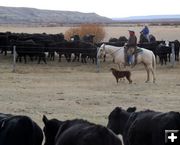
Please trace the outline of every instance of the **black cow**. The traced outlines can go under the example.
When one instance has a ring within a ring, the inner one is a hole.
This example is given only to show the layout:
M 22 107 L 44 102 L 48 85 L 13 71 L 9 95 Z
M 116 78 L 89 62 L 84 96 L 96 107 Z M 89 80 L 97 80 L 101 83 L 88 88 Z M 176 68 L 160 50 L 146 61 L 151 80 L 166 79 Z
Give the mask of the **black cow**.
M 129 107 L 128 109 L 127 107 L 127 112 L 131 113 L 136 111 L 136 107 Z
M 5 54 L 3 55 L 7 55 L 7 51 L 9 48 L 8 49 L 9 45 L 8 47 L 9 42 L 8 37 L 8 32 L 6 33 L 1 32 L 0 35 L 0 53 L 4 54 L 3 53 Z
M 40 127 L 33 121 L 29 117 L 25 116 L 15 115 L 8 114 L 4 114 L 0 113 L 0 145 L 41 145 L 42 143 L 43 137 L 43 133 Z
M 56 51 L 59 55 L 59 63 L 61 60 L 61 56 L 64 55 L 66 59 L 67 62 L 71 62 L 71 57 L 73 52 L 75 54 L 75 58 L 73 60 L 74 62 L 77 58 L 79 62 L 79 57 L 80 53 L 75 51 L 78 51 L 76 50 L 79 46 L 79 41 L 68 41 L 64 40 L 66 41 L 60 42 L 55 44 L 56 50 Z
M 86 34 L 88 35 L 84 35 L 82 38 L 82 41 L 92 43 L 94 43 L 94 40 L 93 40 L 95 36 L 96 35 L 92 35 Z
M 16 45 L 16 50 L 17 54 L 16 61 L 22 62 L 21 61 L 22 57 L 24 57 L 24 61 L 26 64 L 27 60 L 27 56 L 29 56 L 32 61 L 33 59 L 33 57 L 37 57 L 38 59 L 38 65 L 42 59 L 46 65 L 46 57 L 44 47 L 41 47 L 41 45 L 35 43 L 34 40 L 27 40 L 21 41 L 17 40 L 19 41 L 14 41 L 13 44 Z
M 105 127 L 101 126 L 102 125 L 97 125 L 81 119 L 77 119 L 64 121 L 60 121 L 56 119 L 47 120 L 46 116 L 43 116 L 43 121 L 45 125 L 43 131 L 44 129 L 45 139 L 45 145 L 122 145 L 122 144 L 119 138 L 111 131 Z
M 111 38 L 109 40 L 110 43 L 112 43 L 114 46 L 120 46 L 121 47 L 121 46 L 124 46 L 125 43 L 127 43 L 128 39 L 125 36 L 120 36 L 119 39 L 118 38 Z M 114 44 L 113 43 L 114 43 Z
M 174 41 L 175 45 L 175 60 L 178 61 L 179 61 L 179 57 L 180 49 L 180 42 L 177 40 Z
M 169 46 L 163 45 L 165 44 L 161 44 L 157 46 L 156 51 L 156 55 L 159 56 L 160 63 L 161 65 L 166 64 L 169 59 L 169 63 L 170 61 L 171 47 Z
M 137 112 L 128 112 L 119 107 L 117 107 L 110 113 L 109 117 L 108 128 L 109 128 L 117 134 L 121 134 L 123 137 L 124 145 L 164 145 L 165 143 L 165 130 L 180 130 L 180 113 L 171 111 L 166 113 L 151 111 L 153 110 L 148 110 Z
M 150 50 L 154 53 L 155 57 L 157 54 L 156 53 L 156 49 L 160 42 L 149 42 L 151 43 L 147 42 L 149 43 L 140 43 L 136 45 L 139 47 L 144 48 Z
M 175 61 L 179 61 L 179 57 L 180 47 L 180 42 L 177 40 L 173 40 L 175 41 L 170 41 L 169 44 L 172 48 L 172 44 L 174 44 L 175 57 Z
M 96 59 L 97 55 L 97 48 L 93 43 L 85 42 L 81 41 L 79 44 L 79 49 L 76 50 L 79 51 L 81 54 L 81 62 L 83 63 L 87 63 L 87 58 L 90 58 L 92 60 L 92 64 L 93 63 L 97 61 Z
M 139 43 L 141 44 L 146 43 L 151 43 L 156 42 L 156 40 L 155 35 L 154 37 L 151 33 L 149 36 L 150 42 L 149 42 L 145 36 L 144 36 L 141 32 L 140 37 Z
M 93 63 L 96 59 L 97 51 L 97 47 L 91 43 L 82 41 L 65 41 L 63 42 L 57 43 L 56 46 L 56 51 L 59 55 L 59 61 L 61 61 L 61 55 L 64 54 L 67 61 L 68 62 L 72 61 L 71 60 L 71 55 L 74 54 L 74 56 L 75 56 L 73 60 L 72 60 L 73 62 L 77 60 L 78 62 L 81 55 L 81 61 L 82 63 L 86 63 L 87 61 L 87 57 L 88 57 L 93 60 L 92 61 Z

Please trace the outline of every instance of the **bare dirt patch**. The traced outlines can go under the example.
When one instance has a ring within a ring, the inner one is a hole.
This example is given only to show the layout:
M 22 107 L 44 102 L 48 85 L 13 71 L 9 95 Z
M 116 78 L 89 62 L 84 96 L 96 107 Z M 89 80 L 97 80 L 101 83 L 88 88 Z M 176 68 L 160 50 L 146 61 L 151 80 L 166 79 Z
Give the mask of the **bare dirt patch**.
M 169 66 L 157 66 L 157 81 L 154 85 L 152 82 L 145 84 L 146 73 L 142 65 L 139 65 L 132 69 L 132 77 L 133 83 L 129 84 L 127 80 L 121 81 L 118 85 L 108 68 L 118 67 L 111 62 L 101 63 L 100 73 L 96 73 L 96 66 L 90 63 L 86 64 L 77 63 L 57 62 L 59 61 L 51 62 L 49 60 L 47 65 L 43 64 L 30 63 L 26 64 L 17 64 L 17 69 L 16 73 L 12 73 L 12 66 L 11 61 L 12 59 L 10 55 L 6 57 L 1 55 L 0 60 L 0 110 L 5 113 L 20 114 L 24 114 L 31 117 L 41 125 L 42 125 L 41 119 L 43 114 L 45 114 L 50 118 L 54 117 L 60 119 L 83 118 L 93 122 L 105 125 L 107 124 L 107 117 L 114 107 L 119 106 L 125 107 L 136 106 L 139 110 L 144 109 L 152 109 L 160 111 L 168 111 L 172 110 L 176 111 L 180 111 L 180 66 L 179 62 L 174 69 Z

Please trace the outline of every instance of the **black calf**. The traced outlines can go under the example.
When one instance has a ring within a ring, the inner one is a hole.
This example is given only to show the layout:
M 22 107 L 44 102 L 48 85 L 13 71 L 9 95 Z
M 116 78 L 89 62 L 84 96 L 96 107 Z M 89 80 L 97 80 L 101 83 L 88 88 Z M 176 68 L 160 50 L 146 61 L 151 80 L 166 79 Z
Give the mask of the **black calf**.
M 117 107 L 110 113 L 109 117 L 108 128 L 109 128 L 117 134 L 121 134 L 123 137 L 124 145 L 164 145 L 165 143 L 165 130 L 180 130 L 180 113 L 171 111 L 166 113 L 152 111 L 150 110 L 142 111 L 133 113 L 133 109 L 129 109 L 132 110 L 128 112 L 119 107 Z
M 45 123 L 44 129 L 45 137 L 46 137 L 45 141 L 45 145 L 122 145 L 121 141 L 120 140 L 115 134 L 105 127 L 91 123 L 87 121 L 79 119 L 63 121 L 58 121 L 57 119 L 53 119 L 49 120 L 44 116 L 43 119 L 44 125 Z
M 4 114 L 0 113 L 0 145 L 42 145 L 43 135 L 41 128 L 33 121 L 28 117 L 26 116 L 15 116 L 8 114 Z

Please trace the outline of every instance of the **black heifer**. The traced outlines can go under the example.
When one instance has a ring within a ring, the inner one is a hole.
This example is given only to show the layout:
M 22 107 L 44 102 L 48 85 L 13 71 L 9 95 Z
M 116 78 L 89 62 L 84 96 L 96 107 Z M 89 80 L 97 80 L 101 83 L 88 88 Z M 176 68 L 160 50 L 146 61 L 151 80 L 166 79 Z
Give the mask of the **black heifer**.
M 1 31 L 0 36 L 0 53 L 4 54 L 3 53 L 5 54 L 3 55 L 7 55 L 8 45 L 8 33 L 2 33 Z
M 56 51 L 59 55 L 59 61 L 61 61 L 61 55 L 64 54 L 67 61 L 70 62 L 71 60 L 71 54 L 73 53 L 75 56 L 73 60 L 71 61 L 75 61 L 77 59 L 79 62 L 80 53 L 81 55 L 81 61 L 82 63 L 86 63 L 87 62 L 86 60 L 88 56 L 92 61 L 94 63 L 96 60 L 97 50 L 96 46 L 95 46 L 91 43 L 80 41 L 63 41 L 65 42 L 57 43 L 56 45 L 56 49 L 57 47 Z
M 174 45 L 174 49 L 175 61 L 179 61 L 179 57 L 180 43 L 178 40 L 174 40 L 176 41 L 171 41 L 169 42 L 169 46 L 167 46 L 164 44 L 159 44 L 156 49 L 156 55 L 160 56 L 159 57 L 159 58 L 161 65 L 166 64 L 168 60 L 170 63 L 170 57 L 172 53 L 173 43 Z
M 108 128 L 109 128 L 117 134 L 121 134 L 123 137 L 124 145 L 164 145 L 165 143 L 165 130 L 180 130 L 180 113 L 171 111 L 166 113 L 158 112 L 153 111 L 149 110 L 137 112 L 131 113 L 133 112 L 128 112 L 119 107 L 117 107 L 110 113 L 109 117 Z
M 149 42 L 145 36 L 144 36 L 141 32 L 140 37 L 139 43 L 141 44 L 146 43 L 151 43 L 156 42 L 156 40 L 155 35 L 154 37 L 151 33 L 149 36 L 150 42 Z
M 43 133 L 40 127 L 33 121 L 28 117 L 26 116 L 16 116 L 8 114 L 4 114 L 0 113 L 0 145 L 41 145 L 42 143 L 43 137 Z
M 85 42 L 94 43 L 94 39 L 95 35 L 84 35 L 82 38 L 83 41 Z
M 44 131 L 46 139 L 45 140 L 45 145 L 122 145 L 122 144 L 119 138 L 111 131 L 105 127 L 91 123 L 87 121 L 79 119 L 63 121 L 60 121 L 56 119 L 54 119 L 48 120 L 44 115 L 43 119 L 44 125 L 45 123 Z
M 37 44 L 32 40 L 26 40 L 24 41 L 18 41 L 12 42 L 17 46 L 16 48 L 17 56 L 16 61 L 22 62 L 21 61 L 22 57 L 24 57 L 24 61 L 26 64 L 27 60 L 27 56 L 29 56 L 32 62 L 33 58 L 33 57 L 37 57 L 38 59 L 38 65 L 42 59 L 46 65 L 46 57 L 44 47 L 40 47 L 42 46 Z
M 139 47 L 144 48 L 152 51 L 156 57 L 156 47 L 160 44 L 157 42 L 153 42 L 151 43 L 140 43 L 136 45 Z
M 179 57 L 180 47 L 180 42 L 177 40 L 173 41 L 170 41 L 169 45 L 172 47 L 172 44 L 174 44 L 174 49 L 175 57 L 175 61 L 179 61 Z
M 156 55 L 159 56 L 160 63 L 161 65 L 166 64 L 168 60 L 170 61 L 171 47 L 161 44 L 158 46 L 157 45 L 156 51 Z

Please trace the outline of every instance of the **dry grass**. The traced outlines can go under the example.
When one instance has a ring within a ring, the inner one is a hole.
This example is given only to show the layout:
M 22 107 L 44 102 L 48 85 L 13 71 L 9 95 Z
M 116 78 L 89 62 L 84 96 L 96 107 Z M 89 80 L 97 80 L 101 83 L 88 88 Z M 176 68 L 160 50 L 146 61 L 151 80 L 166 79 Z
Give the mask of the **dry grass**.
M 96 66 L 90 63 L 84 65 L 80 63 L 67 63 L 66 61 L 59 63 L 56 58 L 56 62 L 48 62 L 48 65 L 32 63 L 24 64 L 18 64 L 16 73 L 11 73 L 12 67 L 11 61 L 12 59 L 10 55 L 8 57 L 2 56 L 0 58 L 0 101 L 0 110 L 5 113 L 22 114 L 30 116 L 42 126 L 41 118 L 44 113 L 50 118 L 54 117 L 60 119 L 84 118 L 94 122 L 106 125 L 107 123 L 107 116 L 114 107 L 119 106 L 125 107 L 132 106 L 137 106 L 138 109 L 148 109 L 146 108 L 162 111 L 169 111 L 171 110 L 180 111 L 179 103 L 180 103 L 179 91 L 180 87 L 180 80 L 179 76 L 180 72 L 180 64 L 177 64 L 175 68 L 170 68 L 170 66 L 157 66 L 157 84 L 149 83 L 144 83 L 146 76 L 144 68 L 140 65 L 131 70 L 133 83 L 129 84 L 126 80 L 121 82 L 117 85 L 114 78 L 109 70 L 110 67 L 117 67 L 110 61 L 105 63 L 101 63 L 100 73 L 96 73 Z

